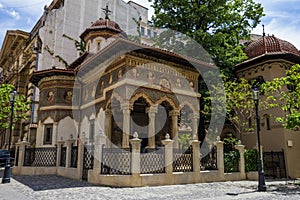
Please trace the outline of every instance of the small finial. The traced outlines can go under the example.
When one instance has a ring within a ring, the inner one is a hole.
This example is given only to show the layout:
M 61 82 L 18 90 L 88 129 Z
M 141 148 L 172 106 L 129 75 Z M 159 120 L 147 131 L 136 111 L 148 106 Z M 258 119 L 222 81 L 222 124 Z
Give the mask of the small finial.
M 105 19 L 108 20 L 109 20 L 109 16 L 112 11 L 111 12 L 108 8 L 108 4 L 106 4 L 106 8 L 102 8 L 102 9 L 105 14 Z
M 138 138 L 138 133 L 136 132 L 134 132 L 133 136 L 134 138 Z
M 170 136 L 168 132 L 165 137 L 165 139 L 169 140 L 170 138 Z
M 239 139 L 237 144 L 240 145 L 242 144 L 241 139 L 240 141 Z
M 216 140 L 219 141 L 220 141 L 220 136 L 217 136 Z
M 265 37 L 265 25 L 264 24 L 262 25 L 263 29 L 263 37 Z
M 70 139 L 73 139 L 73 135 L 71 133 L 70 135 Z

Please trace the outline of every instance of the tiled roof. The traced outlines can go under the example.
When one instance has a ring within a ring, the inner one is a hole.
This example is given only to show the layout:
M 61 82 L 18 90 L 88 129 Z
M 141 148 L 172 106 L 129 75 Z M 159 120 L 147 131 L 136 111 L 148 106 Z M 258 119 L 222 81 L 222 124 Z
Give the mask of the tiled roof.
M 245 52 L 247 55 L 249 59 L 250 59 L 261 56 L 261 55 L 274 54 L 287 53 L 291 53 L 300 56 L 300 54 L 298 50 L 295 46 L 288 42 L 280 39 L 274 36 L 263 36 L 252 42 L 245 48 Z
M 88 33 L 92 31 L 107 30 L 111 31 L 118 34 L 125 34 L 125 33 L 116 22 L 105 19 L 106 20 L 98 20 L 95 22 L 83 32 L 80 36 L 83 40 Z

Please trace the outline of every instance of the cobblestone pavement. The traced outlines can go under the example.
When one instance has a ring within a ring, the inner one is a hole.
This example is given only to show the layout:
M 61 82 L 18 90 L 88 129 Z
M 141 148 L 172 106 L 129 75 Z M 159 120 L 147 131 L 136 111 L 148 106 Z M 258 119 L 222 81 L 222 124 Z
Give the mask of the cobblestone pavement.
M 293 182 L 279 181 L 267 182 L 267 192 L 256 192 L 257 185 L 256 181 L 219 182 L 215 183 L 209 183 L 167 186 L 134 188 L 118 188 L 95 186 L 83 181 L 78 181 L 56 176 L 13 176 L 11 179 L 11 183 L 5 184 L 0 184 L 0 200 L 12 200 L 16 199 L 27 200 L 52 200 L 66 200 L 70 199 L 75 200 L 80 199 L 89 200 L 102 199 L 133 200 L 137 199 L 141 200 L 152 199 L 154 200 L 177 199 L 234 199 L 257 200 L 262 199 L 279 200 L 283 199 L 296 200 L 300 199 L 300 186 L 292 183 Z M 2 171 L 0 174 L 2 178 Z

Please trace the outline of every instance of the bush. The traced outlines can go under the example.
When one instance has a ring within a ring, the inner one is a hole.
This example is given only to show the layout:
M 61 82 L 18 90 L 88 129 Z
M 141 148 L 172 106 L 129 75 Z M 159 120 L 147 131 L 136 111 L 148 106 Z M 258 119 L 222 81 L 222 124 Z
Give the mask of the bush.
M 240 156 L 239 151 L 235 150 L 233 151 L 229 151 L 228 153 L 224 153 L 224 161 L 225 173 L 236 172 L 240 171 L 239 170 L 239 164 Z
M 244 158 L 245 156 L 245 170 L 246 172 L 253 171 L 258 171 L 258 153 L 256 149 L 245 149 Z

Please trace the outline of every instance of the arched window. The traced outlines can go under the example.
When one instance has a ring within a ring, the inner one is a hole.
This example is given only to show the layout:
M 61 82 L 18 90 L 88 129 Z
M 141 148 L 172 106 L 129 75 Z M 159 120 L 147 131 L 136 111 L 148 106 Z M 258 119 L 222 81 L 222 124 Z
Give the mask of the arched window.
M 266 122 L 266 126 L 267 130 L 271 130 L 270 123 L 270 118 L 267 114 L 265 117 Z

